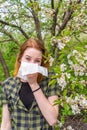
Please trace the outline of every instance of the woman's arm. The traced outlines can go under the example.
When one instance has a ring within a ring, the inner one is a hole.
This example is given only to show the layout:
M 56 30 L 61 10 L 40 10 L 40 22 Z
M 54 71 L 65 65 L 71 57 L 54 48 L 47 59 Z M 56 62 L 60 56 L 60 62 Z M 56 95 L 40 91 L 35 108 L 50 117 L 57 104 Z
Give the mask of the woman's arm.
M 2 113 L 2 117 L 1 130 L 11 130 L 11 125 L 10 114 L 8 109 L 8 105 L 6 104 L 3 105 Z
M 47 99 L 43 93 L 41 89 L 39 89 L 39 90 L 33 93 L 37 102 L 40 109 L 43 115 L 49 124 L 51 126 L 55 125 L 58 121 L 57 122 L 58 112 L 58 105 L 54 105 L 54 101 L 58 99 L 58 97 L 56 95 L 52 96 Z
M 54 101 L 58 99 L 58 96 L 54 95 L 55 96 L 49 96 L 51 97 L 47 98 L 46 97 L 41 89 L 37 90 L 40 86 L 39 85 L 37 82 L 37 73 L 35 74 L 28 75 L 28 82 L 33 92 L 35 98 L 42 113 L 45 118 L 49 124 L 50 125 L 52 126 L 57 123 L 58 111 L 58 105 L 54 106 Z M 35 91 L 36 90 L 38 91 Z

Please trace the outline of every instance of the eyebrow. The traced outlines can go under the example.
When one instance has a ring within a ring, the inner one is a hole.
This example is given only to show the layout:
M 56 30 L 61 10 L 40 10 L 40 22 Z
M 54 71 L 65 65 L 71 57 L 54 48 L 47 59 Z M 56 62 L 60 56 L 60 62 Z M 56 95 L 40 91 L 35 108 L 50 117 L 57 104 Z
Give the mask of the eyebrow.
M 42 60 L 42 57 L 36 57 L 36 59 L 38 59 Z M 27 55 L 25 56 L 32 58 L 31 56 Z

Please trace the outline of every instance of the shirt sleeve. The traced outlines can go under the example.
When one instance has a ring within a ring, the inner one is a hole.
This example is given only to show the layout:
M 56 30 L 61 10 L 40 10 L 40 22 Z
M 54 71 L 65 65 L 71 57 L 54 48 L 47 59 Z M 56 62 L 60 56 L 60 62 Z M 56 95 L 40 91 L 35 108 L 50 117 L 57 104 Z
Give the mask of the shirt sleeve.
M 9 80 L 6 80 L 2 83 L 1 88 L 1 105 L 6 104 L 8 104 L 8 99 L 7 98 L 8 96 L 6 95 L 9 95 L 9 90 L 8 92 L 9 84 Z
M 53 72 L 49 72 L 49 76 L 48 85 L 48 98 L 50 96 L 57 95 L 58 97 L 59 93 L 59 87 L 57 81 L 56 77 L 55 79 L 54 76 L 55 78 L 55 73 Z
M 1 90 L 2 88 L 1 93 L 1 105 L 6 104 L 7 104 L 6 96 L 5 89 L 3 86 L 3 82 L 2 85 Z

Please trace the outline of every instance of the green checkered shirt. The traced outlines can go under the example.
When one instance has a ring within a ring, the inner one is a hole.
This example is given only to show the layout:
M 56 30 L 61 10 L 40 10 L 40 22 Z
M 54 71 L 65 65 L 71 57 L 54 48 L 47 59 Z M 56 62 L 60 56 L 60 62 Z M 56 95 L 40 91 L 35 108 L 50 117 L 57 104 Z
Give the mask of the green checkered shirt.
M 26 108 L 23 104 L 19 97 L 19 91 L 21 88 L 22 83 L 21 82 L 19 78 L 17 77 L 11 77 L 9 78 L 3 82 L 2 86 L 3 90 L 2 97 L 2 104 L 8 104 L 8 107 L 10 112 L 12 123 L 12 130 L 51 130 L 50 126 L 49 125 L 43 116 L 37 104 L 36 100 L 34 100 L 30 109 L 28 111 Z M 40 84 L 39 84 L 42 90 L 46 97 L 48 97 L 54 95 L 58 95 L 58 88 L 57 84 L 50 86 L 48 85 L 49 81 L 49 78 L 46 77 L 44 78 L 43 79 Z M 50 78 L 50 73 L 49 76 Z

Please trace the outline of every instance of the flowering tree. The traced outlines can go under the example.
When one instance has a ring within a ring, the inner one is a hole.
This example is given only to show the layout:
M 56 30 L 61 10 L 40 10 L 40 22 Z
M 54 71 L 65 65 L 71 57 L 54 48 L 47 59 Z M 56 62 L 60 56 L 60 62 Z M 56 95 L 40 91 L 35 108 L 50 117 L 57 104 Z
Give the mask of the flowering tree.
M 56 103 L 59 103 L 61 107 L 60 106 L 60 110 L 62 115 L 61 121 L 63 122 L 65 118 L 66 115 L 82 115 L 82 113 L 87 112 L 87 90 L 86 92 L 87 87 L 87 83 L 86 79 L 87 75 L 87 45 L 84 45 L 83 49 L 79 47 L 79 50 L 74 49 L 69 52 L 67 53 L 69 54 L 66 54 L 63 52 L 67 50 L 63 48 L 60 53 L 61 53 L 59 57 L 59 63 L 53 68 L 56 73 L 56 76 L 58 84 L 59 84 L 61 93 L 59 97 L 60 101 L 59 99 Z
M 66 116 L 75 115 L 81 115 L 83 119 L 84 117 L 84 112 L 86 115 L 87 111 L 87 90 L 86 92 L 87 87 L 87 83 L 86 79 L 87 75 L 87 43 L 85 35 L 83 35 L 84 32 L 87 33 L 87 17 L 85 14 L 86 9 L 85 11 L 87 5 L 84 6 L 84 3 L 80 4 L 80 6 L 78 6 L 76 5 L 76 1 L 73 1 L 73 5 L 70 7 L 74 6 L 75 11 L 72 16 L 73 18 L 69 21 L 68 22 L 66 27 L 61 33 L 61 35 L 59 35 L 59 33 L 51 38 L 51 43 L 52 43 L 50 48 L 54 51 L 53 52 L 51 55 L 51 60 L 50 58 L 51 65 L 56 74 L 57 75 L 52 78 L 56 77 L 57 78 L 57 82 L 59 85 L 60 91 L 59 100 L 54 103 L 56 103 L 60 104 L 60 114 L 61 112 L 60 126 L 61 128 L 61 122 L 64 123 L 65 119 Z M 60 24 L 62 26 L 60 19 L 59 18 L 58 24 Z M 55 82 L 54 78 L 53 81 L 51 83 Z M 86 2 L 87 2 L 87 1 L 83 1 Z M 55 49 L 55 54 L 54 52 Z M 87 122 L 87 119 L 85 119 L 86 120 Z

